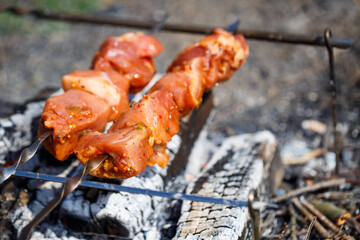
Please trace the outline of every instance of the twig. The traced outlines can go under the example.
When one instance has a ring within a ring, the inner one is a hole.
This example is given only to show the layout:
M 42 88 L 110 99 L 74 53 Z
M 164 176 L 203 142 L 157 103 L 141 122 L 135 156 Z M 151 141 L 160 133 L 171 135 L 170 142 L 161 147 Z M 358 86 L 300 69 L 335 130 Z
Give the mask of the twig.
M 313 159 L 325 154 L 326 152 L 326 150 L 322 148 L 318 148 L 311 151 L 310 151 L 299 157 L 291 157 L 285 158 L 283 159 L 283 163 L 286 165 L 294 165 L 303 164 Z
M 349 225 L 353 228 L 360 234 L 360 223 L 352 217 L 350 217 L 346 219 L 346 221 L 348 224 Z
M 352 191 L 348 192 L 334 191 L 326 191 L 328 192 L 317 194 L 316 193 L 315 199 L 320 199 L 337 200 L 341 200 L 349 198 L 352 198 L 354 196 L 354 192 Z
M 337 233 L 341 230 L 324 215 L 310 203 L 305 199 L 301 199 L 303 200 L 300 200 L 303 205 L 313 214 L 317 217 L 328 227 L 335 233 Z
M 289 209 L 289 210 L 291 217 L 290 219 L 291 223 L 290 232 L 291 240 L 297 240 L 296 231 L 296 226 L 297 224 L 296 219 L 296 215 L 295 210 L 292 204 L 290 204 Z
M 309 220 L 314 218 L 313 214 L 312 214 L 303 206 L 299 200 L 299 199 L 294 197 L 294 198 L 291 199 L 292 203 L 306 216 Z M 314 225 L 318 232 L 325 238 L 330 238 L 331 236 L 327 231 L 320 223 L 321 222 L 316 221 L 315 223 L 314 221 Z
M 336 186 L 346 183 L 346 179 L 342 178 L 338 179 L 335 179 L 327 181 L 317 183 L 310 186 L 302 187 L 304 188 L 299 188 L 293 191 L 291 191 L 284 195 L 275 198 L 274 197 L 272 201 L 276 203 L 282 201 L 291 197 L 299 195 L 307 192 L 316 191 L 320 189 L 325 188 Z
M 281 240 L 283 238 L 288 227 L 288 226 L 285 221 L 285 226 L 284 227 L 279 235 L 279 238 L 278 236 L 277 240 Z
M 313 227 L 317 220 L 316 216 L 315 218 L 314 216 L 313 219 L 312 219 L 307 231 L 306 235 L 304 239 L 304 240 L 308 240 L 310 236 L 311 231 Z
M 341 225 L 345 223 L 347 218 L 351 217 L 351 214 L 344 209 L 338 207 L 332 203 L 330 202 L 321 201 L 317 200 L 314 200 L 310 201 L 313 206 L 326 216 L 331 220 L 335 222 L 337 225 Z

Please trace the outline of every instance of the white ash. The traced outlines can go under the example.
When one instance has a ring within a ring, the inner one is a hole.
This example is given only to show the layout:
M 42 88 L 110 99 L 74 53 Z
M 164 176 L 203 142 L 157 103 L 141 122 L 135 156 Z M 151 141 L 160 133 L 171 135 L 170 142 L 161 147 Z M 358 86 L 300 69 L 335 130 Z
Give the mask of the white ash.
M 318 175 L 319 169 L 326 172 L 330 172 L 334 170 L 336 165 L 336 158 L 335 153 L 331 152 L 327 152 L 324 157 L 319 158 L 315 158 L 307 162 L 303 168 L 302 169 L 302 174 L 315 177 Z
M 203 165 L 209 160 L 211 156 L 218 148 L 213 142 L 208 139 L 208 132 L 206 128 L 204 128 L 200 133 L 198 138 L 195 143 L 191 152 L 188 160 L 188 164 L 185 170 L 185 174 L 189 174 L 188 177 L 195 176 L 200 172 Z
M 27 104 L 23 112 L 14 114 L 8 118 L 0 118 L 0 164 L 5 164 L 5 155 L 10 152 L 15 152 L 31 144 L 34 139 L 33 133 L 34 131 L 32 123 L 36 119 L 41 115 L 45 102 L 43 101 L 35 101 Z M 60 90 L 52 94 L 52 96 L 60 94 L 64 91 Z
M 37 117 L 41 114 L 44 104 L 44 102 L 35 102 L 27 104 L 26 109 L 23 113 L 14 114 L 10 118 L 0 119 L 0 164 L 4 164 L 5 155 L 9 152 L 13 152 L 17 151 L 22 148 L 31 144 L 32 140 L 32 123 L 33 119 Z
M 284 160 L 284 158 L 299 157 L 303 156 L 305 154 L 310 151 L 308 147 L 306 142 L 298 140 L 293 140 L 283 146 L 281 150 L 281 156 Z

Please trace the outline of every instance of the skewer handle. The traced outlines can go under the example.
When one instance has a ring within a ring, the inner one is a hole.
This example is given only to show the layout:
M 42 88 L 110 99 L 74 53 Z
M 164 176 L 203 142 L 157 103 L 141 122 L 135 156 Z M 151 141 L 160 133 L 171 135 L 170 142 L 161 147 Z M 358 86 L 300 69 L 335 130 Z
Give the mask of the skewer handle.
M 166 14 L 164 14 L 164 15 L 160 21 L 149 31 L 149 34 L 153 35 L 159 31 L 161 30 L 161 29 L 164 25 L 169 16 Z
M 76 189 L 82 181 L 83 177 L 91 172 L 101 165 L 104 160 L 109 156 L 105 155 L 99 155 L 98 157 L 89 160 L 86 164 L 83 172 L 75 176 L 68 179 L 65 183 L 59 196 L 50 201 L 35 217 L 34 219 L 23 228 L 19 237 L 20 240 L 25 240 L 29 239 L 31 233 L 33 228 L 35 227 L 60 204 L 65 197 Z
M 24 149 L 21 153 L 19 159 L 15 163 L 10 166 L 6 167 L 3 167 L 0 171 L 0 184 L 4 182 L 6 180 L 11 176 L 12 176 L 18 167 L 28 161 L 34 156 L 40 145 L 44 140 L 52 134 L 52 130 L 49 130 L 44 133 L 30 146 Z

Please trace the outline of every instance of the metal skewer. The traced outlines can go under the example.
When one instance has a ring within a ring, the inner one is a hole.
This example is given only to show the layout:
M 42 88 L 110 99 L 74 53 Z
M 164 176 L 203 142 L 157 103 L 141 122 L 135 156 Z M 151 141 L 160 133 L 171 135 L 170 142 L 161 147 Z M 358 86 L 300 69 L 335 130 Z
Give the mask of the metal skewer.
M 39 224 L 47 215 L 59 205 L 66 196 L 72 192 L 79 186 L 82 181 L 83 177 L 93 171 L 97 168 L 102 164 L 104 160 L 108 158 L 108 155 L 100 155 L 95 158 L 89 160 L 86 164 L 84 169 L 82 173 L 68 179 L 65 183 L 61 192 L 59 196 L 49 202 L 35 217 L 30 223 L 25 226 L 21 232 L 19 239 L 23 239 L 25 240 L 29 239 L 31 233 L 33 228 Z M 151 32 L 152 34 L 160 29 L 167 17 L 166 15 L 159 24 L 157 24 Z M 238 19 L 226 29 L 231 32 L 235 31 L 239 23 Z
M 42 135 L 30 146 L 22 151 L 18 161 L 17 161 L 10 166 L 6 167 L 3 167 L 0 171 L 0 184 L 2 183 L 14 174 L 14 173 L 19 166 L 28 161 L 34 156 L 40 145 L 46 138 L 52 134 L 52 130 L 48 130 Z M 149 32 L 149 34 L 154 34 L 160 30 L 164 25 L 165 21 L 167 20 L 168 16 L 166 13 L 162 18 Z
M 35 217 L 32 221 L 25 226 L 21 232 L 19 239 L 29 239 L 31 233 L 33 228 L 39 224 L 46 216 L 60 204 L 65 197 L 76 189 L 80 184 L 85 175 L 89 174 L 97 168 L 102 164 L 104 160 L 108 158 L 108 155 L 100 155 L 95 158 L 88 160 L 83 171 L 83 172 L 75 176 L 68 179 L 65 183 L 61 192 L 59 196 L 50 201 Z M 168 17 L 168 15 L 164 15 L 160 22 L 156 24 L 149 34 L 154 34 L 160 30 Z M 35 149 L 34 153 L 37 151 Z
M 34 156 L 40 145 L 46 138 L 52 134 L 52 130 L 49 130 L 44 133 L 30 146 L 24 149 L 21 153 L 19 159 L 15 163 L 10 166 L 6 167 L 3 167 L 0 171 L 0 184 L 4 182 L 6 180 L 11 176 L 12 176 L 18 167 L 28 161 Z
M 22 229 L 19 239 L 29 239 L 32 229 L 36 226 L 53 210 L 59 205 L 66 196 L 72 192 L 78 187 L 82 180 L 84 176 L 90 173 L 100 166 L 103 162 L 103 161 L 109 157 L 106 155 L 100 155 L 95 158 L 89 160 L 86 164 L 83 172 L 75 176 L 68 179 L 65 183 L 59 196 L 50 201 L 35 217 L 35 218 Z

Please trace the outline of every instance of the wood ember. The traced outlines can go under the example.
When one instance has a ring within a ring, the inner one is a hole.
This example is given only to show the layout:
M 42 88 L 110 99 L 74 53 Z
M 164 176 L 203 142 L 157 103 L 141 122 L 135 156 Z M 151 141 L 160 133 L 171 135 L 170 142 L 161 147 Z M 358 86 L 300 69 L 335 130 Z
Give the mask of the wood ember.
M 219 151 L 217 151 L 210 162 L 197 179 L 187 188 L 187 192 L 198 195 L 241 200 L 247 201 L 247 197 L 251 189 L 261 188 L 262 181 L 265 175 L 265 171 L 274 159 L 277 146 L 274 136 L 268 132 L 262 132 L 257 134 L 237 136 L 228 138 L 222 145 Z M 248 234 L 247 223 L 249 219 L 249 214 L 247 208 L 224 206 L 207 203 L 191 202 L 184 202 L 181 212 L 175 239 L 206 239 L 210 238 L 225 239 L 236 239 L 244 236 Z

